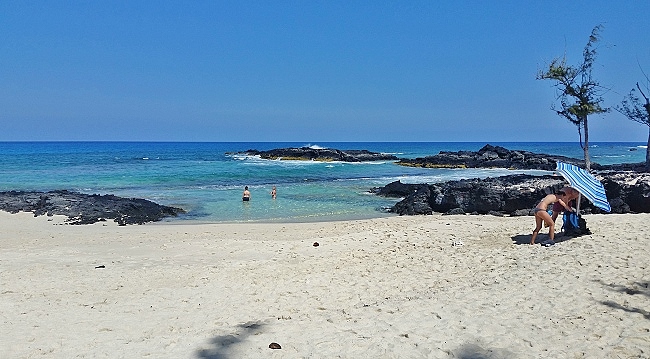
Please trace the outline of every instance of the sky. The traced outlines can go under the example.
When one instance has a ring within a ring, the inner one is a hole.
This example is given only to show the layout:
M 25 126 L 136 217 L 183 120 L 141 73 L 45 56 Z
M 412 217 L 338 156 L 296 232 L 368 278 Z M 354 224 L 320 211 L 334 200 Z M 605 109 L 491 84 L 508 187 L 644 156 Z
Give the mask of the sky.
M 577 127 L 555 114 L 551 107 L 558 97 L 551 81 L 536 80 L 537 73 L 547 67 L 553 58 L 565 56 L 569 65 L 579 64 L 592 28 L 603 25 L 593 76 L 603 87 L 604 106 L 616 106 L 638 81 L 647 87 L 646 74 L 650 74 L 650 1 L 519 1 L 352 1 L 5 1 L 0 2 L 0 141 L 291 141 L 315 143 L 322 141 L 574 142 L 579 140 Z M 647 142 L 649 127 L 629 120 L 617 112 L 589 117 L 589 133 L 591 142 L 624 141 Z

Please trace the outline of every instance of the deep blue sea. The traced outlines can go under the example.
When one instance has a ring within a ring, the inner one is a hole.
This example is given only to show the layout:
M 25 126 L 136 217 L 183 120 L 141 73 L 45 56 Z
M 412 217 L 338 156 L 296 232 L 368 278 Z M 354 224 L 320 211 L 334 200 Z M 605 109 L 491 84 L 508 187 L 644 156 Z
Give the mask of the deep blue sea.
M 385 185 L 398 179 L 405 183 L 431 183 L 464 178 L 488 177 L 516 173 L 545 173 L 541 171 L 514 171 L 491 169 L 429 169 L 402 167 L 389 161 L 358 163 L 295 161 L 274 161 L 232 154 L 250 149 L 267 150 L 277 148 L 311 146 L 341 149 L 360 149 L 393 154 L 398 157 L 413 158 L 436 154 L 441 151 L 478 150 L 487 143 L 450 142 L 418 143 L 414 142 L 302 143 L 259 142 L 255 143 L 231 142 L 222 143 L 138 142 L 0 142 L 0 191 L 17 190 L 35 190 L 44 191 L 64 189 L 91 194 L 113 194 L 118 196 L 144 198 L 163 204 L 184 208 L 188 214 L 170 221 L 232 222 L 250 221 L 283 222 L 372 218 L 391 215 L 384 210 L 396 203 L 397 199 L 388 199 L 369 194 L 371 188 Z M 602 164 L 641 162 L 645 160 L 645 143 L 591 143 L 590 153 L 592 161 Z M 582 158 L 583 154 L 578 143 L 490 143 L 512 149 Z M 242 204 L 241 197 L 244 186 L 249 186 L 253 200 Z M 277 186 L 277 199 L 273 200 L 269 194 L 273 186 Z

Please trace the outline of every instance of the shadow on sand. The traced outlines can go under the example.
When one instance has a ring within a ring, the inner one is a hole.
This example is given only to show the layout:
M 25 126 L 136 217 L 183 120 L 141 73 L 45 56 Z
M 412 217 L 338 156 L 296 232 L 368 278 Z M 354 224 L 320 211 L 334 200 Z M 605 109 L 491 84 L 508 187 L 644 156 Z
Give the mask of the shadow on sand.
M 230 351 L 233 346 L 238 344 L 243 341 L 249 336 L 253 335 L 261 330 L 264 325 L 260 322 L 249 322 L 237 325 L 236 330 L 232 333 L 228 335 L 216 336 L 210 342 L 210 348 L 198 350 L 196 354 L 197 357 L 203 359 L 226 359 L 227 355 L 225 353 Z
M 595 281 L 611 290 L 629 295 L 641 295 L 650 298 L 650 282 L 633 282 L 631 286 L 604 283 L 601 279 Z M 602 304 L 612 308 L 622 310 L 631 313 L 638 313 L 642 315 L 647 319 L 650 320 L 650 312 L 641 308 L 638 308 L 620 304 L 613 301 L 598 301 Z
M 486 349 L 477 344 L 465 344 L 453 351 L 453 357 L 460 359 L 505 359 L 516 358 L 513 354 L 508 351 L 504 349 L 495 348 L 491 349 Z
M 529 234 L 525 235 L 516 235 L 512 237 L 511 238 L 513 242 L 513 244 L 521 245 L 526 244 L 530 244 L 531 235 Z
M 516 235 L 511 237 L 513 244 L 522 245 L 529 245 L 531 238 L 531 234 L 527 234 L 523 235 Z M 566 242 L 574 237 L 565 236 L 560 233 L 556 233 L 555 238 L 555 243 Z M 540 233 L 536 239 L 536 245 L 541 245 L 545 241 L 549 239 L 548 235 L 542 234 Z

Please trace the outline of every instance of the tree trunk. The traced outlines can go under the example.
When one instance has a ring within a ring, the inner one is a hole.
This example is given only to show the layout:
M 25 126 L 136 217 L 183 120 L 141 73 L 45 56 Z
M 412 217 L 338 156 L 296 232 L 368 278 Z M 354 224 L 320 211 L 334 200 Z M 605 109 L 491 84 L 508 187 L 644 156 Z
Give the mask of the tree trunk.
M 646 159 L 645 166 L 646 172 L 650 172 L 650 124 L 649 127 L 649 132 L 648 139 L 646 147 Z
M 640 87 L 638 81 L 636 85 L 636 86 L 639 91 L 645 100 L 644 108 L 646 111 L 645 123 L 649 126 L 649 132 L 648 139 L 646 147 L 646 159 L 645 168 L 646 172 L 650 172 L 650 98 L 647 97 Z
M 589 136 L 588 127 L 587 116 L 584 116 L 583 120 L 584 128 L 584 147 L 583 149 L 584 153 L 585 167 L 587 171 L 590 171 L 591 164 L 589 154 Z

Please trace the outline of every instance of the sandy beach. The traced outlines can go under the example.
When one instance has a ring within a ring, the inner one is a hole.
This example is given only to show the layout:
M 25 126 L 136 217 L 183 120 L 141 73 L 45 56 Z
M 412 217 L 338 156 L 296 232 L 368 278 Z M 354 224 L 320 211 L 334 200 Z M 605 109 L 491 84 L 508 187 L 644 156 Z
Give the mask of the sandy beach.
M 650 214 L 590 215 L 585 217 L 593 234 L 560 242 L 550 248 L 527 245 L 534 225 L 533 217 L 441 216 L 394 217 L 369 220 L 318 223 L 254 224 L 178 224 L 162 223 L 121 227 L 111 223 L 77 226 L 63 225 L 63 218 L 0 213 L 0 358 L 493 358 L 650 358 L 650 253 L 649 248 Z M 269 349 L 270 343 L 278 343 L 282 349 Z M 547 238 L 545 229 L 538 240 Z

